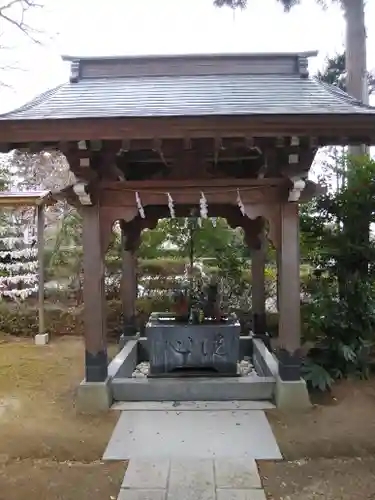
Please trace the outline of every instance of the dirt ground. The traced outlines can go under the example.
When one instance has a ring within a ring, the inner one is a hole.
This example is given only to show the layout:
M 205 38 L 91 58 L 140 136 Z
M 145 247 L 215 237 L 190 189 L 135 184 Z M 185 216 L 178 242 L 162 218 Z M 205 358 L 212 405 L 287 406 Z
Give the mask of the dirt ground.
M 284 414 L 276 410 L 268 411 L 267 415 L 286 462 L 260 463 L 260 470 L 269 500 L 375 500 L 375 378 L 367 381 L 345 381 L 335 387 L 333 394 L 314 399 L 320 404 L 315 404 L 311 410 L 301 413 Z
M 73 500 L 88 498 L 92 500 L 116 500 L 126 463 L 101 463 L 100 459 L 119 415 L 112 411 L 97 417 L 78 415 L 74 407 L 75 390 L 83 375 L 83 347 L 81 339 L 69 337 L 59 339 L 47 346 L 34 346 L 31 340 L 0 337 L 0 500 Z M 276 410 L 268 411 L 268 417 L 286 461 L 260 464 L 260 469 L 269 500 L 375 500 L 375 379 L 368 381 L 344 382 L 336 387 L 332 397 L 321 398 L 309 412 L 294 414 L 284 414 Z
M 261 462 L 260 469 L 263 479 L 263 483 L 269 500 L 375 500 L 375 459 L 370 456 L 365 458 L 337 459 L 318 459 L 289 462 L 269 463 Z
M 35 460 L 27 459 L 8 463 L 10 464 L 0 466 L 0 500 L 22 500 L 26 499 L 35 500 L 116 500 L 119 492 L 125 468 L 123 463 L 113 463 L 109 464 L 97 463 L 84 464 L 75 462 L 71 463 L 60 463 L 50 460 Z
M 368 380 L 345 381 L 335 386 L 332 396 L 313 398 L 321 404 L 315 404 L 309 412 L 284 414 L 275 410 L 269 411 L 267 415 L 283 454 L 287 460 L 293 460 L 307 458 L 363 457 L 375 455 L 375 378 Z
M 31 500 L 76 500 L 86 498 L 93 500 L 116 499 L 125 470 L 126 463 L 102 464 L 100 459 L 119 415 L 112 411 L 97 417 L 78 415 L 74 407 L 75 390 L 83 375 L 84 360 L 82 339 L 62 338 L 46 346 L 34 346 L 31 340 L 0 337 L 0 500 L 20 500 L 27 497 Z

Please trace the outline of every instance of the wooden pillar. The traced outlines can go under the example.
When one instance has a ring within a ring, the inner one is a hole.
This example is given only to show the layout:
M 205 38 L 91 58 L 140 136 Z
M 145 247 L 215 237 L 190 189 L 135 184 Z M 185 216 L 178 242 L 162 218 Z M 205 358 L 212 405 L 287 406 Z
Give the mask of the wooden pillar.
M 301 342 L 300 297 L 300 267 L 299 244 L 299 221 L 298 204 L 294 203 L 286 203 L 281 206 L 280 215 L 279 282 L 279 347 L 278 352 L 280 372 L 280 377 L 285 380 L 299 380 L 300 376 L 300 348 Z
M 101 237 L 100 210 L 98 206 L 83 206 L 81 210 L 83 218 L 83 256 L 84 278 L 83 288 L 84 308 L 85 334 L 85 366 L 86 382 L 104 382 L 107 378 L 108 373 L 107 368 L 108 362 L 107 357 L 106 334 L 106 312 L 104 278 L 104 254 L 103 241 Z
M 44 235 L 45 217 L 44 206 L 40 204 L 37 208 L 37 238 L 38 260 L 38 308 L 39 330 L 39 334 L 41 335 L 45 333 L 45 320 L 44 297 L 45 279 L 44 256 Z
M 277 268 L 276 279 L 276 305 L 277 311 L 279 314 L 280 310 L 279 302 L 280 298 L 280 261 L 280 248 L 276 249 L 276 264 Z
M 123 321 L 124 319 L 123 328 L 123 335 L 134 335 L 136 332 L 136 310 L 137 288 L 137 261 L 134 248 L 130 248 L 127 244 L 127 239 L 125 231 L 122 229 L 122 273 L 120 289 L 122 303 Z
M 266 332 L 265 294 L 265 273 L 266 251 L 266 247 L 264 234 L 263 231 L 261 237 L 260 235 L 261 244 L 260 248 L 254 249 L 252 251 L 252 262 L 251 266 L 252 284 L 252 303 L 253 325 L 253 333 L 257 336 L 264 336 Z

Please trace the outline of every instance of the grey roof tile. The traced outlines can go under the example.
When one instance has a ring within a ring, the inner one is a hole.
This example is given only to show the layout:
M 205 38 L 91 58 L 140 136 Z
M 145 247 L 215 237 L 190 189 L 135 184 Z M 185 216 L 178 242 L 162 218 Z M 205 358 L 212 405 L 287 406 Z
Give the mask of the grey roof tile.
M 223 74 L 221 75 L 153 76 L 110 78 L 92 78 L 82 79 L 75 83 L 65 83 L 39 96 L 34 100 L 18 109 L 0 116 L 2 120 L 91 118 L 114 117 L 151 117 L 243 115 L 312 114 L 375 114 L 375 108 L 363 105 L 335 87 L 327 85 L 313 78 L 302 78 L 297 74 Z

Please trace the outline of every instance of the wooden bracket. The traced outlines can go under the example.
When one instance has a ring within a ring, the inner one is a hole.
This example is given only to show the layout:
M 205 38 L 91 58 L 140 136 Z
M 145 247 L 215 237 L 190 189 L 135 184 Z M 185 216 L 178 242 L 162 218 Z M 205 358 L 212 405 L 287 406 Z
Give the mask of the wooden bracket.
M 306 183 L 302 178 L 298 177 L 296 178 L 292 178 L 293 186 L 291 190 L 289 192 L 288 201 L 291 202 L 298 202 L 304 189 L 306 185 Z
M 79 182 L 74 185 L 73 186 L 73 190 L 74 192 L 78 197 L 80 204 L 86 206 L 92 205 L 92 202 L 90 194 L 89 194 L 86 189 L 87 185 L 88 184 Z

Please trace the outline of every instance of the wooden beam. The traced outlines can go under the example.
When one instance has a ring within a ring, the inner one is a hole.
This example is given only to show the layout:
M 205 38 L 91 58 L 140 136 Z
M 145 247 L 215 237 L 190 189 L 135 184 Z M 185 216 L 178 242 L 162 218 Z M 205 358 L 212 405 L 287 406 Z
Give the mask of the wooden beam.
M 236 151 L 243 151 L 245 156 L 254 155 L 254 149 L 260 149 L 268 147 L 276 147 L 276 140 L 273 136 L 267 137 L 257 137 L 251 139 L 251 147 L 247 137 L 208 136 L 194 139 L 186 138 L 164 138 L 146 139 L 142 140 L 129 138 L 127 146 L 124 150 L 122 141 L 116 140 L 94 141 L 84 141 L 87 145 L 87 149 L 79 149 L 76 153 L 81 157 L 87 157 L 88 153 L 96 153 L 102 151 L 106 151 L 114 153 L 119 153 L 132 159 L 139 156 L 142 160 L 142 155 L 153 153 L 155 157 L 160 156 L 160 151 L 162 150 L 163 155 L 172 157 L 179 154 L 183 151 L 196 150 L 200 153 L 208 155 L 213 158 L 215 157 L 214 150 L 219 149 L 222 151 L 227 151 L 232 154 Z M 309 143 L 309 137 L 304 137 L 300 139 L 307 147 Z M 75 143 L 61 143 L 64 144 L 77 144 Z M 286 145 L 288 142 L 288 138 L 286 138 Z
M 253 179 L 242 179 L 230 178 L 220 179 L 217 178 L 213 179 L 200 179 L 178 180 L 158 180 L 136 181 L 126 181 L 122 183 L 118 183 L 105 181 L 101 182 L 97 187 L 104 188 L 111 188 L 122 191 L 133 190 L 152 191 L 157 190 L 163 192 L 175 189 L 185 190 L 187 188 L 203 189 L 208 188 L 210 189 L 225 188 L 239 188 L 244 189 L 264 186 L 268 187 L 275 186 L 281 186 L 286 184 L 286 180 L 281 178 Z
M 232 136 L 230 131 L 219 135 L 213 130 L 196 137 L 179 136 L 159 138 L 162 148 L 164 161 L 171 160 L 182 151 L 196 151 L 215 160 L 215 154 L 213 153 L 215 137 L 219 137 L 224 147 L 220 155 L 220 161 L 224 155 L 237 158 L 241 156 L 246 158 L 252 155 L 248 144 L 252 144 L 262 150 L 276 148 L 281 152 L 287 152 L 291 149 L 298 150 L 311 150 L 314 155 L 318 147 L 329 145 L 365 144 L 375 143 L 375 131 L 372 135 L 357 128 L 354 135 L 348 137 L 343 135 L 333 134 L 332 129 L 319 129 L 324 135 L 311 137 L 301 134 L 295 138 L 299 137 L 300 146 L 291 146 L 291 137 L 285 136 L 277 136 L 277 132 L 264 133 L 259 129 L 256 137 L 248 138 L 244 129 L 241 137 L 236 134 Z M 159 155 L 155 153 L 155 138 L 136 139 L 128 138 L 121 141 L 117 139 L 79 141 L 88 149 L 77 149 L 77 140 L 65 141 L 61 140 L 49 141 L 42 139 L 38 142 L 18 142 L 15 135 L 14 142 L 0 143 L 0 152 L 8 152 L 12 150 L 31 152 L 37 152 L 55 150 L 59 150 L 68 157 L 91 158 L 92 154 L 108 151 L 123 157 L 131 157 L 131 161 L 138 162 L 151 161 L 150 156 L 154 151 L 154 157 L 163 162 Z M 102 149 L 97 149 L 101 143 Z M 16 131 L 17 135 L 22 132 Z M 63 130 L 62 135 L 66 135 Z
M 155 191 L 148 189 L 140 189 L 135 190 L 131 188 L 113 186 L 94 190 L 93 195 L 100 205 L 109 207 L 120 206 L 135 206 L 135 193 L 138 192 L 143 205 L 167 205 L 167 193 L 170 193 L 176 205 L 199 205 L 200 193 L 203 189 L 209 205 L 218 204 L 236 204 L 237 192 L 237 187 L 241 185 L 241 197 L 244 203 L 273 203 L 287 200 L 289 188 L 288 185 L 267 185 L 250 188 L 243 187 L 239 182 L 236 187 L 226 187 L 219 190 L 215 187 L 209 187 L 199 188 L 196 186 L 187 187 L 189 186 L 174 188 L 165 186 L 164 190 L 160 191 Z
M 224 136 L 228 137 L 251 136 L 298 136 L 302 135 L 323 138 L 327 138 L 334 146 L 341 137 L 347 137 L 348 141 L 361 140 L 371 144 L 375 144 L 375 114 L 362 115 L 358 114 L 337 115 L 327 114 L 306 115 L 232 116 L 178 117 L 170 118 L 166 117 L 124 118 L 71 119 L 55 120 L 51 119 L 29 120 L 0 120 L 0 134 L 2 143 L 73 141 L 82 139 L 89 140 L 117 140 L 130 139 L 136 137 L 140 139 L 154 139 L 156 129 L 158 137 L 169 138 L 183 138 L 187 136 L 192 139 L 202 137 Z

